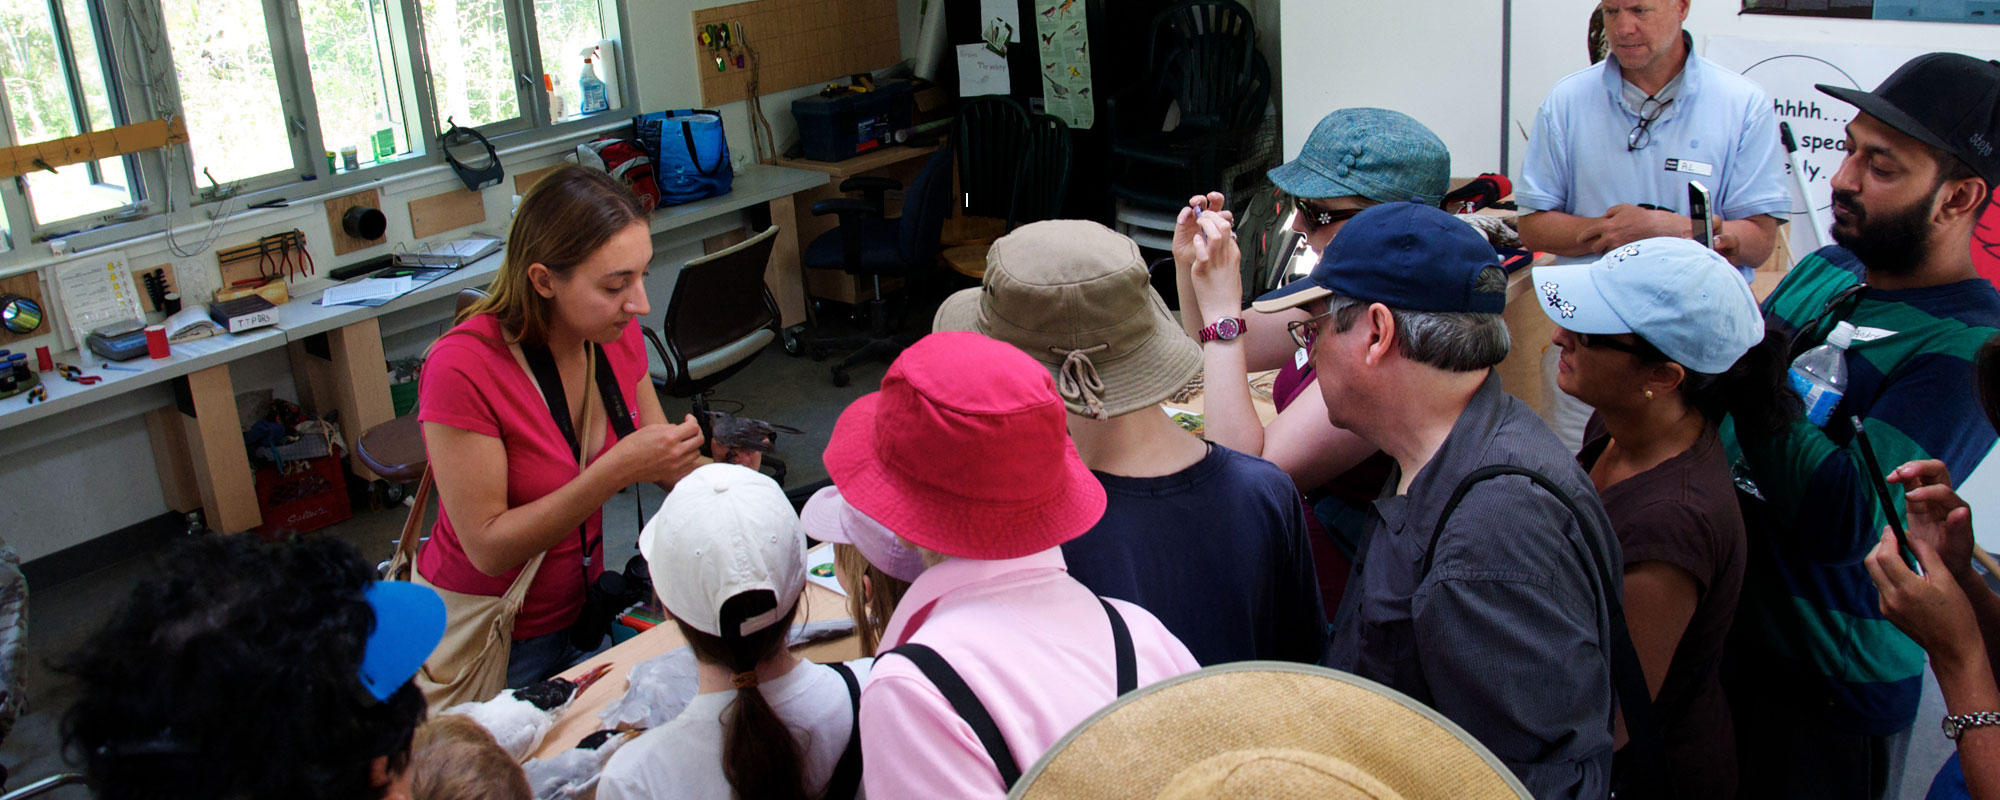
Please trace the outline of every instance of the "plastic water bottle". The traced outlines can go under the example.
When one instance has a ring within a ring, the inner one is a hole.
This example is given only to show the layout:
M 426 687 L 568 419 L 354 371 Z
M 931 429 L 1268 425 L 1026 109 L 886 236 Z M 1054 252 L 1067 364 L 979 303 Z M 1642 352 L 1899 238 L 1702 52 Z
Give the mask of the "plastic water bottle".
M 1844 353 L 1851 343 L 1855 329 L 1853 325 L 1845 321 L 1839 322 L 1823 344 L 1804 353 L 1793 363 L 1789 375 L 1791 385 L 1803 400 L 1807 418 L 1815 426 L 1824 426 L 1843 396 L 1847 383 Z
M 597 76 L 591 59 L 586 56 L 579 83 L 582 97 L 580 110 L 583 115 L 604 111 L 608 109 L 605 85 L 601 79 Z

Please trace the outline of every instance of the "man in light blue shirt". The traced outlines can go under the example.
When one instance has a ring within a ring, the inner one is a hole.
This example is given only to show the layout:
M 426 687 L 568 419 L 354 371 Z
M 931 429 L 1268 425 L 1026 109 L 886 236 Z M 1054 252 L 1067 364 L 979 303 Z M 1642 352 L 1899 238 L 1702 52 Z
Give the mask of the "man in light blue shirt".
M 1606 60 L 1559 80 L 1539 109 L 1515 196 L 1524 212 L 1520 236 L 1531 249 L 1557 254 L 1567 263 L 1585 263 L 1610 250 L 1650 236 L 1692 236 L 1686 186 L 1697 179 L 1712 191 L 1710 214 L 1721 218 L 1715 247 L 1736 265 L 1753 268 L 1770 256 L 1777 224 L 1792 207 L 1776 122 L 1768 96 L 1754 82 L 1691 53 L 1691 37 L 1679 28 L 1688 14 L 1688 0 L 1602 0 L 1606 34 L 1613 51 Z
M 1601 0 L 1610 57 L 1557 82 L 1539 110 L 1516 191 L 1521 239 L 1528 248 L 1558 255 L 1558 263 L 1589 263 L 1601 254 L 1634 241 L 1657 236 L 1691 237 L 1687 184 L 1697 180 L 1709 189 L 1714 248 L 1745 272 L 1745 278 L 1772 253 L 1778 224 L 1793 205 L 1775 116 L 1768 95 L 1755 83 L 1692 53 L 1691 37 L 1680 28 L 1688 13 L 1688 0 Z M 1556 433 L 1574 452 L 1579 446 L 1589 408 L 1554 389 L 1553 350 L 1545 360 L 1546 386 L 1553 401 Z

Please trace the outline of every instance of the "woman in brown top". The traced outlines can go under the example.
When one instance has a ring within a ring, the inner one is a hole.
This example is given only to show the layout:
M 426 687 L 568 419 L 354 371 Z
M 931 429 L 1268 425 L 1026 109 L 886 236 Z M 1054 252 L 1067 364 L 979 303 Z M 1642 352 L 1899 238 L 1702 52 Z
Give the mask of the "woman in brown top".
M 1768 347 L 1758 304 L 1738 272 L 1717 254 L 1688 240 L 1658 237 L 1618 248 L 1593 264 L 1535 268 L 1533 279 L 1544 309 L 1559 327 L 1552 342 L 1562 348 L 1557 386 L 1596 409 L 1579 459 L 1592 477 L 1623 549 L 1625 616 L 1652 694 L 1664 752 L 1664 785 L 1628 786 L 1625 796 L 1734 797 L 1737 772 L 1733 729 L 1718 677 L 1722 648 L 1738 604 L 1748 547 L 1729 469 L 1716 429 L 1726 415 L 1744 430 L 1779 425 L 1797 413 L 1797 398 L 1786 385 L 1782 341 Z

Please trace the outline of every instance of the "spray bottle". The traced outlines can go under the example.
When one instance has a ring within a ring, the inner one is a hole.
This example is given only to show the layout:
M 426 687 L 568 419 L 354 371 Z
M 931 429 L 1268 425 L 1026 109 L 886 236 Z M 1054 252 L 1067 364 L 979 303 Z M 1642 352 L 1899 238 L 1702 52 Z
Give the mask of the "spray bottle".
M 582 114 L 589 114 L 608 110 L 608 104 L 604 82 L 598 77 L 593 66 L 591 56 L 596 48 L 583 48 L 581 53 L 584 57 L 584 63 L 579 81 L 582 100 L 580 110 Z

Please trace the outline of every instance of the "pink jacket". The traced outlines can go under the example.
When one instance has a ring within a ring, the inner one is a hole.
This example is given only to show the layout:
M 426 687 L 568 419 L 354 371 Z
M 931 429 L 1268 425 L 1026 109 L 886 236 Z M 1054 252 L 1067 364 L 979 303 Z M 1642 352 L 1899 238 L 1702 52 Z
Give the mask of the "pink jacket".
M 1094 594 L 1069 576 L 1059 548 L 1020 558 L 995 561 L 951 559 L 928 569 L 914 582 L 885 628 L 881 651 L 910 641 L 930 646 L 952 666 L 987 708 L 1024 773 L 1057 739 L 1115 698 L 1115 661 L 1110 624 Z M 996 767 L 974 733 L 911 661 L 899 655 L 877 659 L 863 693 L 861 712 L 865 792 L 871 800 L 1004 797 L 1006 791 Z M 1132 635 L 1140 687 L 1199 668 L 1187 649 L 1152 614 L 1132 604 L 1113 600 Z

